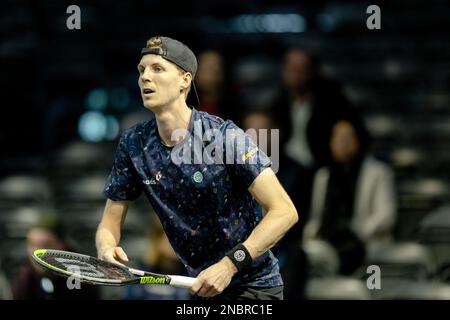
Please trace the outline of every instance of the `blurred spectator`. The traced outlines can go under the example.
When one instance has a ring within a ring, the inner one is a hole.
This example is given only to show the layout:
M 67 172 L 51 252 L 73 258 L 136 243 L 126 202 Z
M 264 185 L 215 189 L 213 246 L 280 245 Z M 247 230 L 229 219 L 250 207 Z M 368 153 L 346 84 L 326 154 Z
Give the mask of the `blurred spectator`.
M 279 260 L 281 274 L 284 280 L 284 297 L 286 300 L 299 299 L 303 299 L 305 286 L 307 277 L 306 261 L 306 257 L 300 245 L 305 218 L 306 214 L 309 209 L 310 197 L 310 188 L 312 177 L 312 171 L 306 170 L 299 164 L 287 156 L 281 143 L 287 140 L 282 136 L 284 131 L 278 131 L 279 136 L 277 141 L 272 141 L 273 130 L 279 128 L 276 119 L 272 118 L 269 113 L 261 111 L 255 111 L 245 115 L 242 121 L 244 130 L 255 129 L 258 137 L 258 145 L 265 153 L 271 157 L 274 163 L 278 156 L 273 154 L 277 150 L 279 153 L 278 157 L 279 163 L 273 165 L 279 169 L 275 172 L 279 180 L 292 200 L 299 214 L 299 221 L 283 238 L 272 250 Z M 261 134 L 259 129 L 267 129 L 267 142 L 265 146 L 259 139 Z M 273 143 L 275 148 L 271 149 Z M 278 146 L 274 145 L 278 142 Z
M 198 57 L 198 68 L 195 80 L 196 89 L 197 89 L 200 102 L 199 107 L 194 93 L 190 93 L 189 104 L 192 105 L 197 106 L 200 111 L 208 112 L 209 114 L 216 115 L 225 119 L 230 119 L 235 120 L 236 116 L 235 115 L 236 105 L 231 93 L 228 87 L 225 69 L 225 63 L 223 55 L 219 52 L 214 50 L 208 50 L 201 53 Z
M 293 174 L 287 167 L 285 178 L 280 175 L 280 181 L 286 179 L 295 183 L 291 188 L 297 191 L 291 196 L 300 216 L 299 223 L 293 228 L 289 232 L 278 246 L 279 250 L 278 256 L 282 259 L 282 273 L 285 280 L 285 299 L 304 299 L 305 285 L 308 275 L 306 256 L 301 246 L 305 223 L 309 218 L 309 212 L 313 178 L 317 169 L 330 163 L 331 156 L 328 144 L 332 125 L 341 115 L 350 113 L 351 105 L 342 93 L 338 84 L 322 76 L 319 71 L 319 65 L 316 59 L 306 51 L 297 47 L 286 52 L 283 63 L 282 72 L 282 87 L 271 109 L 271 117 L 280 129 L 280 149 L 285 158 L 284 162 L 293 162 L 299 166 L 295 170 L 299 173 Z
M 376 160 L 368 154 L 369 135 L 360 119 L 354 116 L 350 116 L 336 122 L 333 126 L 329 145 L 332 157 L 332 161 L 329 166 L 321 168 L 314 177 L 311 205 L 311 216 L 305 228 L 304 233 L 305 238 L 321 238 L 328 242 L 336 248 L 340 259 L 340 273 L 345 274 L 350 274 L 362 264 L 367 250 L 371 250 L 390 239 L 395 220 L 396 208 L 393 173 L 388 166 Z
M 338 84 L 321 76 L 318 64 L 314 57 L 302 49 L 291 49 L 285 55 L 282 71 L 282 82 L 283 86 L 273 105 L 272 112 L 281 126 L 281 130 L 285 131 L 284 136 L 287 140 L 284 147 L 288 156 L 306 168 L 320 167 L 330 159 L 327 143 L 330 131 L 331 125 L 341 112 L 349 108 L 349 103 L 340 90 Z
M 258 145 L 265 153 L 271 157 L 273 163 L 272 167 L 276 173 L 277 177 L 292 200 L 300 216 L 300 221 L 288 233 L 276 247 L 281 247 L 294 241 L 301 239 L 301 234 L 302 222 L 309 208 L 310 196 L 310 187 L 312 179 L 311 171 L 305 169 L 299 164 L 287 155 L 282 143 L 287 140 L 283 135 L 285 132 L 281 130 L 273 131 L 279 129 L 279 125 L 276 121 L 268 112 L 260 111 L 246 113 L 242 121 L 244 130 L 254 129 L 259 138 L 261 134 L 260 129 L 267 129 L 267 142 L 261 145 L 261 141 L 257 141 Z M 276 141 L 272 141 L 272 135 L 274 138 L 276 133 L 278 134 Z M 280 153 L 276 156 L 274 152 Z M 275 163 L 277 159 L 279 163 Z M 272 144 L 274 148 L 272 151 Z
M 81 289 L 77 289 L 69 290 L 66 284 L 68 279 L 56 276 L 33 263 L 31 256 L 36 249 L 47 249 L 66 250 L 71 251 L 70 248 L 63 239 L 62 230 L 61 225 L 57 217 L 51 214 L 43 214 L 39 222 L 30 229 L 27 234 L 27 248 L 28 260 L 22 265 L 12 281 L 12 290 L 14 299 L 22 300 L 29 299 L 48 300 L 71 299 L 99 299 L 99 292 L 97 287 L 85 284 L 81 284 Z
M 173 250 L 160 222 L 153 214 L 151 221 L 148 236 L 149 245 L 147 246 L 147 250 L 142 258 L 138 263 L 137 268 L 151 272 L 163 274 L 186 275 L 186 271 Z M 133 300 L 186 300 L 190 299 L 190 292 L 186 289 L 169 286 L 149 285 L 145 286 L 141 285 L 132 285 L 125 288 L 124 299 Z

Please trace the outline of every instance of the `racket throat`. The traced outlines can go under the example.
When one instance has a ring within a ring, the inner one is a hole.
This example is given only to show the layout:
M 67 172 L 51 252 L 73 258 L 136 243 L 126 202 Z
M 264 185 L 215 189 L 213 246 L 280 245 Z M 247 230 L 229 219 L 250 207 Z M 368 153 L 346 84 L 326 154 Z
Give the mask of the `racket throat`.
M 128 268 L 129 271 L 135 275 L 143 277 L 141 276 L 145 276 L 146 273 L 144 271 L 136 269 L 130 268 Z

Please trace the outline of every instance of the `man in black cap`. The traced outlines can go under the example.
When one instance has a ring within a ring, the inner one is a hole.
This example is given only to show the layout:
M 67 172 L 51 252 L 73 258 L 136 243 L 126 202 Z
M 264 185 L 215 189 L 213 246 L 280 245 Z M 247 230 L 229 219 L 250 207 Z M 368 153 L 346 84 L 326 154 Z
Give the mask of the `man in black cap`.
M 269 249 L 297 222 L 298 216 L 295 208 L 270 167 L 271 161 L 242 130 L 233 123 L 189 107 L 185 102 L 197 70 L 197 60 L 191 50 L 179 41 L 165 37 L 152 37 L 142 51 L 139 66 L 139 84 L 144 106 L 155 114 L 155 118 L 127 129 L 120 138 L 112 170 L 104 189 L 107 200 L 103 217 L 98 229 L 96 239 L 98 254 L 101 259 L 121 263 L 128 261 L 126 254 L 119 246 L 120 231 L 129 203 L 144 192 L 160 219 L 171 244 L 190 275 L 197 278 L 190 291 L 200 297 L 226 299 L 283 299 L 283 285 L 277 260 Z

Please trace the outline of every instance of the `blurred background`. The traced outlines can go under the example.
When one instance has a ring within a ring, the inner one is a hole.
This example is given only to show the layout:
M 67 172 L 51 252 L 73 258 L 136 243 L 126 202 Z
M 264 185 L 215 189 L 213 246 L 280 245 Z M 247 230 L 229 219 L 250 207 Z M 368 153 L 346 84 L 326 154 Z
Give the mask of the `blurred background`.
M 67 295 L 52 275 L 41 274 L 29 264 L 27 253 L 34 247 L 51 246 L 96 255 L 94 237 L 105 201 L 102 190 L 111 167 L 117 140 L 121 132 L 132 125 L 152 118 L 152 114 L 143 108 L 137 84 L 139 55 L 148 38 L 154 35 L 165 35 L 187 43 L 199 57 L 199 69 L 196 81 L 201 103 L 199 109 L 233 120 L 244 128 L 280 128 L 280 180 L 297 206 L 301 221 L 274 250 L 282 267 L 287 299 L 450 299 L 450 65 L 449 4 L 445 1 L 335 1 L 231 0 L 170 2 L 164 1 L 65 1 L 1 0 L 0 5 L 0 93 L 2 108 L 0 137 L 0 299 L 37 299 L 81 298 L 104 299 L 188 299 L 187 292 L 163 288 L 85 288 L 85 296 Z M 131 207 L 124 225 L 122 245 L 135 266 L 159 271 L 184 272 L 160 230 L 151 207 L 142 195 Z M 381 10 L 381 30 L 369 30 L 366 25 L 368 5 L 377 4 Z M 81 11 L 81 29 L 69 30 L 66 25 L 68 5 L 77 4 Z M 367 288 L 369 265 L 379 266 L 381 271 L 381 290 Z M 196 106 L 196 101 L 191 94 L 190 103 Z

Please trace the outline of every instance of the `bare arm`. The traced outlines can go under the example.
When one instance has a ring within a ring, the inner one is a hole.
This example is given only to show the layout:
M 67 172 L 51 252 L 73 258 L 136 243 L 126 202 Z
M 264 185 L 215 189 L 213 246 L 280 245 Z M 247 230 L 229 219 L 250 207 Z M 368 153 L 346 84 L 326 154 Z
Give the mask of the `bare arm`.
M 128 258 L 122 248 L 118 247 L 121 235 L 121 228 L 125 219 L 128 208 L 128 201 L 113 201 L 108 199 L 106 203 L 102 219 L 98 227 L 96 235 L 96 244 L 98 256 L 100 259 L 116 263 L 128 262 Z
M 258 176 L 249 188 L 249 191 L 266 212 L 265 216 L 255 228 L 245 242 L 243 243 L 249 252 L 253 259 L 257 258 L 275 245 L 298 220 L 298 214 L 291 200 L 279 182 L 271 168 L 267 168 Z
M 263 171 L 255 180 L 249 188 L 249 191 L 263 208 L 266 213 L 264 217 L 254 229 L 250 235 L 243 244 L 246 247 L 253 259 L 263 254 L 277 243 L 283 236 L 298 220 L 298 214 L 292 202 L 287 194 L 282 187 L 272 170 L 269 168 Z M 238 270 L 229 257 L 225 256 L 222 260 L 215 264 L 204 270 L 198 275 L 197 280 L 191 287 L 191 292 L 206 297 L 214 296 L 221 293 L 229 284 L 233 276 Z

